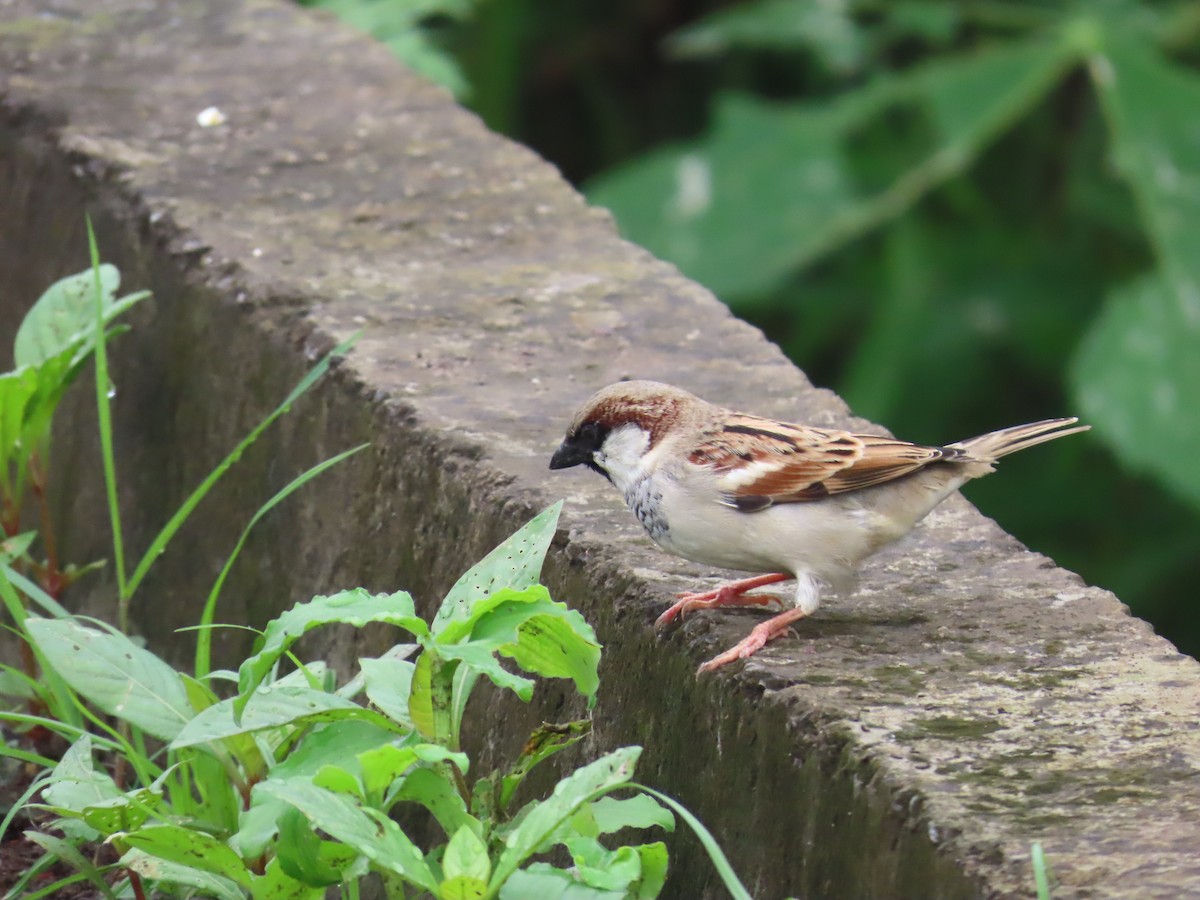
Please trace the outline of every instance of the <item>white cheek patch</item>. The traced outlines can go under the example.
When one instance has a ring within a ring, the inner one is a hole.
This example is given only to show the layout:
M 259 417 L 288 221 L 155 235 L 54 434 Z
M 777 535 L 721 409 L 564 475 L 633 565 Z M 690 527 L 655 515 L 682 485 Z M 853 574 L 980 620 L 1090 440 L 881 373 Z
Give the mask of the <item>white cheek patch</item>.
M 650 442 L 650 434 L 635 424 L 626 424 L 615 429 L 608 435 L 603 444 L 595 454 L 595 461 L 606 470 L 617 486 L 623 489 L 635 479 L 636 474 L 641 471 Z

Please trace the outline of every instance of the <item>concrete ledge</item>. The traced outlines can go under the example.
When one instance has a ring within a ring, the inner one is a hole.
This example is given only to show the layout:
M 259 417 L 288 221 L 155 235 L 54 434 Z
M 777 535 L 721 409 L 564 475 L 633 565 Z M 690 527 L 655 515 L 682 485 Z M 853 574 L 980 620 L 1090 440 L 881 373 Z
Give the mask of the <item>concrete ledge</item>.
M 601 479 L 545 472 L 565 419 L 593 389 L 627 374 L 675 382 L 720 403 L 829 425 L 853 422 L 837 397 L 812 388 L 772 345 L 672 269 L 618 239 L 606 215 L 588 209 L 546 163 L 499 137 L 365 40 L 326 20 L 271 1 L 8 0 L 0 5 L 0 334 L 10 335 L 24 309 L 51 280 L 84 267 L 83 211 L 130 287 L 155 291 L 115 351 L 123 503 L 146 513 L 128 538 L 135 548 L 250 425 L 276 402 L 322 350 L 360 328 L 366 335 L 344 365 L 256 448 L 172 547 L 140 596 L 139 627 L 166 647 L 173 628 L 190 623 L 241 525 L 258 504 L 305 466 L 365 439 L 373 449 L 309 487 L 269 519 L 230 583 L 219 619 L 259 623 L 293 600 L 337 587 L 409 588 L 429 605 L 468 564 L 540 507 L 565 494 L 564 530 L 548 570 L 548 584 L 594 622 L 607 648 L 593 752 L 623 743 L 646 744 L 642 779 L 684 799 L 717 833 L 757 897 L 1030 897 L 1029 842 L 1043 841 L 1064 897 L 1179 897 L 1200 891 L 1200 665 L 1177 654 L 1111 596 L 1026 550 L 960 499 L 945 504 L 910 541 L 869 567 L 854 598 L 828 604 L 797 636 L 772 646 L 739 672 L 697 681 L 695 663 L 745 632 L 749 615 L 701 615 L 658 642 L 648 624 L 669 594 L 712 576 L 652 549 Z M 107 556 L 86 397 L 65 413 L 56 449 L 68 559 Z M 474 710 L 491 753 L 512 752 L 536 720 L 566 716 L 563 695 L 545 689 L 528 709 L 502 700 Z M 678 838 L 669 893 L 678 899 L 721 896 L 697 847 Z M 344 663 L 391 640 L 382 632 L 313 647 Z M 216 104 L 228 124 L 203 130 L 195 114 Z M 229 658 L 245 646 L 231 633 L 219 648 Z

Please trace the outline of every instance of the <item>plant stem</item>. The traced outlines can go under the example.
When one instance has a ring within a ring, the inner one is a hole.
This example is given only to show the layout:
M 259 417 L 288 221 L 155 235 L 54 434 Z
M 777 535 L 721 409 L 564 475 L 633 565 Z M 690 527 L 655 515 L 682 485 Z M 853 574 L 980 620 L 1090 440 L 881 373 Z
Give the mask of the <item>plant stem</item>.
M 53 527 L 50 507 L 48 501 L 46 477 L 39 453 L 30 457 L 30 486 L 36 500 L 41 522 L 41 536 L 46 555 L 46 564 L 42 579 L 43 588 L 55 600 L 59 600 L 64 585 L 58 559 L 55 531 Z

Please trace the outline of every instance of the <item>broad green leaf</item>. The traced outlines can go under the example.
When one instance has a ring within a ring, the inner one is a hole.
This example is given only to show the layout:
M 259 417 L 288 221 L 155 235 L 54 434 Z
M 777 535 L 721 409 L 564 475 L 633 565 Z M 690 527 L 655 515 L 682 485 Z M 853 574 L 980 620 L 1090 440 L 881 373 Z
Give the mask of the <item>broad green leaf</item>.
M 264 875 L 253 878 L 250 895 L 253 900 L 324 900 L 327 892 L 326 887 L 307 885 L 291 877 L 283 868 L 278 858 L 269 861 Z
M 386 731 L 392 725 L 385 717 L 336 695 L 301 687 L 263 688 L 253 694 L 240 719 L 235 718 L 234 709 L 235 698 L 223 701 L 201 712 L 181 730 L 170 746 L 174 748 L 193 746 L 265 729 L 287 726 L 297 727 L 345 719 L 355 719 L 373 724 Z
M 929 190 L 965 169 L 987 144 L 1045 95 L 1078 57 L 1071 45 L 1030 40 L 996 45 L 984 51 L 939 59 L 902 75 L 880 80 L 824 105 L 786 106 L 730 95 L 718 100 L 710 132 L 698 141 L 653 153 L 596 179 L 588 188 L 589 200 L 613 210 L 624 234 L 723 296 L 763 293 L 800 268 L 908 209 Z M 883 177 L 868 177 L 855 165 L 854 140 L 892 110 L 913 120 L 913 142 L 904 167 Z
M 520 625 L 516 642 L 499 647 L 501 655 L 510 657 L 523 669 L 546 677 L 571 678 L 579 692 L 589 700 L 589 709 L 594 703 L 598 686 L 598 667 L 601 653 L 600 646 L 591 635 L 591 629 L 577 612 L 568 609 L 564 614 L 551 613 L 533 616 Z
M 50 774 L 47 785 L 43 791 L 43 798 L 46 803 L 61 810 L 72 810 L 80 813 L 87 808 L 103 802 L 122 799 L 123 793 L 108 774 L 95 768 L 92 755 L 93 750 L 91 737 L 86 733 L 71 745 Z
M 455 832 L 446 847 L 442 861 L 443 871 L 447 879 L 466 877 L 480 881 L 485 891 L 491 872 L 491 866 L 487 847 L 479 836 L 476 830 L 464 824 Z
M 142 788 L 126 792 L 119 798 L 99 802 L 88 806 L 83 809 L 80 816 L 87 825 L 103 835 L 107 836 L 141 827 L 150 816 L 163 807 L 161 792 L 148 788 Z
M 35 368 L 27 366 L 0 374 L 0 461 L 8 462 L 16 453 L 20 449 L 27 407 L 37 391 L 39 375 Z
M 1151 474 L 1200 507 L 1200 468 L 1194 464 L 1194 448 L 1200 444 L 1200 414 L 1193 403 L 1200 375 L 1200 258 L 1195 246 L 1200 230 L 1200 144 L 1194 129 L 1195 111 L 1200 103 L 1200 75 L 1166 62 L 1149 48 L 1110 39 L 1105 54 L 1092 60 L 1091 70 L 1114 134 L 1114 161 L 1137 198 L 1143 220 L 1153 240 L 1159 264 L 1158 271 L 1110 295 L 1103 313 L 1093 322 L 1073 361 L 1072 382 L 1083 413 L 1096 427 L 1096 435 L 1111 445 L 1132 468 Z
M 357 851 L 380 867 L 396 873 L 431 892 L 435 892 L 437 883 L 421 852 L 407 837 L 396 823 L 377 810 L 362 807 L 353 798 L 317 787 L 304 779 L 290 779 L 286 781 L 268 781 L 256 786 L 255 793 L 262 792 L 283 801 L 301 811 L 312 825 Z
M 497 648 L 489 642 L 479 642 L 471 641 L 439 647 L 438 653 L 449 660 L 458 660 L 475 671 L 487 677 L 499 687 L 513 691 L 523 700 L 528 702 L 532 696 L 534 681 L 510 672 L 502 666 L 495 654 Z
M 373 722 L 354 719 L 329 722 L 304 737 L 271 772 L 271 777 L 286 778 L 312 775 L 327 765 L 345 765 L 353 762 L 358 755 L 368 749 L 389 745 L 396 739 L 396 733 Z
M 311 886 L 330 886 L 342 882 L 347 869 L 355 862 L 359 855 L 356 851 L 340 843 L 322 840 L 315 832 L 306 818 L 295 807 L 289 807 L 279 820 L 279 841 L 276 847 L 276 856 L 283 871 L 296 880 Z
M 1192 408 L 1191 401 L 1200 377 L 1200 306 L 1195 319 L 1190 319 L 1178 296 L 1161 277 L 1147 277 L 1113 293 L 1082 343 L 1073 362 L 1072 383 L 1082 416 L 1096 427 L 1096 435 L 1111 445 L 1131 468 L 1145 472 L 1165 482 L 1196 506 L 1200 506 L 1200 471 L 1188 462 L 1193 448 L 1200 445 L 1200 416 Z
M 469 759 L 465 753 L 455 752 L 437 744 L 415 743 L 404 746 L 388 744 L 357 754 L 357 758 L 362 772 L 363 784 L 369 796 L 381 796 L 395 780 L 419 762 L 432 763 L 452 761 L 463 774 L 468 771 Z
M 653 798 L 643 793 L 626 799 L 619 799 L 609 796 L 600 798 L 590 806 L 601 834 L 611 833 L 626 827 L 643 828 L 660 827 L 669 832 L 674 831 L 675 823 L 675 816 Z
M 368 699 L 384 714 L 404 727 L 415 728 L 408 707 L 415 664 L 406 660 L 386 658 L 364 658 L 359 660 Z
M 453 623 L 470 617 L 474 605 L 494 592 L 505 588 L 521 591 L 538 583 L 543 562 L 556 528 L 562 505 L 561 501 L 543 511 L 461 576 L 445 597 L 431 626 L 431 632 L 436 636 Z
M 665 844 L 660 841 L 633 847 L 640 857 L 641 875 L 633 895 L 634 900 L 651 900 L 658 897 L 664 886 L 668 871 L 668 852 Z
M 150 881 L 183 886 L 196 889 L 193 895 L 214 898 L 218 900 L 245 900 L 245 895 L 236 882 L 209 872 L 150 855 L 138 849 L 130 849 L 120 858 L 119 865 L 138 873 L 141 877 Z
M 61 279 L 47 289 L 26 315 L 17 333 L 14 345 L 14 359 L 17 366 L 36 365 L 64 351 L 79 339 L 80 334 L 95 328 L 94 294 L 96 279 L 92 269 L 83 272 Z M 104 263 L 98 271 L 104 307 L 111 306 L 120 283 L 120 275 L 116 267 Z
M 578 879 L 589 886 L 604 890 L 627 892 L 641 877 L 641 857 L 632 847 L 622 847 L 614 851 L 609 850 L 593 838 L 581 835 L 571 835 L 564 842 L 575 863 L 574 872 Z
M 202 831 L 177 825 L 163 824 L 139 829 L 121 835 L 121 840 L 131 847 L 139 849 L 151 856 L 229 879 L 244 887 L 250 886 L 251 874 L 245 864 L 225 843 Z
M 528 900 L 533 897 L 539 900 L 628 900 L 628 893 L 624 891 L 606 891 L 583 884 L 572 874 L 545 863 L 535 863 L 524 869 L 513 873 L 500 888 L 499 895 L 500 900 Z
M 464 875 L 446 879 L 440 884 L 439 893 L 440 900 L 483 900 L 487 893 L 487 881 Z
M 24 625 L 47 660 L 70 687 L 108 714 L 118 717 L 164 741 L 171 741 L 194 715 L 185 688 L 177 672 L 165 662 L 119 633 L 86 626 L 74 619 L 46 619 L 29 617 Z
M 824 2 L 808 3 L 791 0 L 757 0 L 757 2 L 724 7 L 672 34 L 666 42 L 667 49 L 678 57 L 708 57 L 726 53 L 735 48 L 755 48 L 781 50 L 800 48 L 813 52 L 831 70 L 842 73 L 852 72 L 860 66 L 866 48 L 864 38 L 853 18 L 849 4 Z
M 447 835 L 452 835 L 462 828 L 467 827 L 478 834 L 482 834 L 482 826 L 467 810 L 466 803 L 453 782 L 449 771 L 445 766 L 438 769 L 424 768 L 414 770 L 402 780 L 387 801 L 389 809 L 394 803 L 409 801 L 422 805 L 429 810 Z
M 504 838 L 505 849 L 496 864 L 491 882 L 493 888 L 498 887 L 530 856 L 541 849 L 562 823 L 601 792 L 629 782 L 641 751 L 641 747 L 626 747 L 617 750 L 577 770 L 556 785 L 550 797 L 526 807 L 519 822 Z
M 359 778 L 349 771 L 336 765 L 331 764 L 322 767 L 312 778 L 312 784 L 342 794 L 346 794 L 365 800 L 365 789 Z
M 600 655 L 600 647 L 591 628 L 579 613 L 549 598 L 548 591 L 540 584 L 521 590 L 501 589 L 478 601 L 465 617 L 446 627 L 438 636 L 438 652 L 443 656 L 465 659 L 456 648 L 467 646 L 497 652 L 514 659 L 524 670 L 548 677 L 572 678 L 581 693 L 592 700 L 598 685 L 597 667 Z M 498 686 L 511 688 L 526 700 L 532 688 L 531 684 L 480 658 L 478 650 L 471 650 L 472 667 L 491 678 Z M 468 634 L 472 637 L 469 643 L 446 646 L 443 642 L 458 640 Z
M 411 596 L 405 592 L 373 595 L 359 588 L 328 596 L 318 596 L 307 602 L 298 604 L 270 622 L 264 632 L 260 649 L 239 667 L 238 714 L 245 707 L 248 694 L 256 688 L 282 654 L 305 633 L 322 625 L 337 623 L 361 627 L 371 622 L 386 622 L 405 629 L 420 637 L 428 634 L 428 626 L 416 615 Z

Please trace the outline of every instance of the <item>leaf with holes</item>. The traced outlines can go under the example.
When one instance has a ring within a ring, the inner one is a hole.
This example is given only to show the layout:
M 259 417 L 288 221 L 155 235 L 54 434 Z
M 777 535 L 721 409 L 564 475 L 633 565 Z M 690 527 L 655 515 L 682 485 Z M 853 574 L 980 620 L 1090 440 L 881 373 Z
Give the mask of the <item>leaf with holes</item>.
M 538 583 L 544 559 L 555 531 L 562 506 L 560 501 L 542 512 L 496 548 L 460 578 L 447 594 L 432 624 L 431 631 L 436 636 L 449 626 L 470 616 L 476 603 L 497 591 L 506 588 L 521 591 Z

